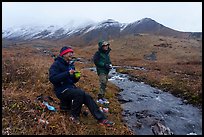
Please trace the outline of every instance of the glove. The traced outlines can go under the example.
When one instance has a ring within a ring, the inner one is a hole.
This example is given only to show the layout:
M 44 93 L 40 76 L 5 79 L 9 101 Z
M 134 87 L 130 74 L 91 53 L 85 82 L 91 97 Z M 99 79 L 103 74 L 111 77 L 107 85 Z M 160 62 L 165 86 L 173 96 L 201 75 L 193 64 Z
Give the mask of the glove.
M 109 65 L 110 67 L 111 70 L 113 66 L 112 65 L 112 64 Z
M 109 70 L 110 68 L 111 70 L 111 68 L 110 64 L 105 64 L 105 68 Z
M 74 73 L 74 77 L 77 79 L 79 79 L 81 75 L 81 72 L 77 71 L 75 72 Z

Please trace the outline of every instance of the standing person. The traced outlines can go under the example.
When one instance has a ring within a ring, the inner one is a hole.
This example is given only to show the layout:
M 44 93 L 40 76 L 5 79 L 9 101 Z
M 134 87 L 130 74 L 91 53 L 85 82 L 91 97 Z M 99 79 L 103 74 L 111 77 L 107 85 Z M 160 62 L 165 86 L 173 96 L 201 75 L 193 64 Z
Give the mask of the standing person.
M 76 75 L 75 67 L 73 61 L 72 63 L 73 54 L 74 52 L 72 48 L 67 46 L 65 46 L 61 48 L 59 56 L 55 59 L 54 63 L 51 66 L 49 70 L 49 78 L 50 82 L 54 85 L 54 88 L 56 96 L 60 99 L 60 108 L 64 110 L 70 110 L 71 108 L 71 115 L 69 119 L 75 123 L 80 124 L 79 118 L 82 106 L 83 103 L 87 106 L 94 118 L 98 120 L 98 121 L 101 125 L 112 126 L 114 123 L 108 120 L 107 119 L 103 112 L 101 112 L 99 108 L 91 96 L 81 89 L 76 87 L 75 83 L 79 81 L 80 77 L 80 74 Z
M 97 73 L 99 77 L 100 86 L 99 89 L 98 98 L 97 102 L 102 103 L 100 104 L 109 103 L 109 102 L 105 97 L 106 88 L 108 80 L 108 76 L 109 72 L 112 67 L 110 58 L 109 54 L 111 50 L 109 42 L 103 40 L 98 43 L 98 52 L 97 50 L 93 57 L 94 63 L 96 67 Z

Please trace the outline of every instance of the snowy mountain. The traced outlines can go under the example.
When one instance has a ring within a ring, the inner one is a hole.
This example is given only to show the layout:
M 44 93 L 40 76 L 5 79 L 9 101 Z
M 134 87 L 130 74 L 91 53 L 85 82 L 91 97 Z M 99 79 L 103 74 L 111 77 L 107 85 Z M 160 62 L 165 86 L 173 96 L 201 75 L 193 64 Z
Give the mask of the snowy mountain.
M 55 39 L 72 36 L 79 34 L 85 34 L 91 31 L 96 30 L 102 28 L 106 28 L 116 26 L 120 27 L 120 23 L 109 19 L 109 20 L 97 23 L 98 24 L 90 24 L 86 26 L 75 28 L 70 28 L 69 25 L 61 26 L 63 27 L 51 25 L 52 26 L 26 26 L 15 28 L 9 28 L 5 30 L 2 31 L 2 38 L 7 39 L 22 39 L 26 40 L 35 39 L 40 39 L 53 38 Z
M 7 29 L 2 31 L 2 38 L 8 40 L 27 40 L 44 39 L 51 40 L 72 39 L 76 40 L 77 38 L 87 42 L 94 40 L 101 39 L 109 39 L 122 36 L 131 34 L 144 33 L 148 33 L 152 34 L 168 36 L 181 37 L 187 37 L 191 36 L 195 37 L 201 37 L 203 33 L 196 33 L 182 32 L 174 30 L 163 25 L 149 18 L 144 18 L 142 19 L 132 23 L 121 23 L 112 19 L 109 19 L 101 22 L 88 24 L 78 27 L 69 27 L 69 24 L 62 26 L 50 25 L 52 26 L 27 26 L 12 28 Z

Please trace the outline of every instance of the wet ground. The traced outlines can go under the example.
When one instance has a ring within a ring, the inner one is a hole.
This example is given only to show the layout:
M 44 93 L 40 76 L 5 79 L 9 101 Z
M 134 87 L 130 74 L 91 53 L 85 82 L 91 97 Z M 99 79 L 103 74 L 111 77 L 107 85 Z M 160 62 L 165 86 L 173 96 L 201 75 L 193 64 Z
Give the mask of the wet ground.
M 112 69 L 110 75 L 109 81 L 113 83 L 121 89 L 121 91 L 118 96 L 118 100 L 119 100 L 123 109 L 122 115 L 124 121 L 133 132 L 134 134 L 139 135 L 150 135 L 159 134 L 159 132 L 163 132 L 163 134 L 185 135 L 190 134 L 202 135 L 202 111 L 195 107 L 189 104 L 185 104 L 180 98 L 178 98 L 167 92 L 164 92 L 158 89 L 146 84 L 142 82 L 130 81 L 128 75 L 124 74 L 117 73 L 114 68 Z M 132 68 L 135 69 L 139 69 L 142 71 L 146 70 L 143 68 Z

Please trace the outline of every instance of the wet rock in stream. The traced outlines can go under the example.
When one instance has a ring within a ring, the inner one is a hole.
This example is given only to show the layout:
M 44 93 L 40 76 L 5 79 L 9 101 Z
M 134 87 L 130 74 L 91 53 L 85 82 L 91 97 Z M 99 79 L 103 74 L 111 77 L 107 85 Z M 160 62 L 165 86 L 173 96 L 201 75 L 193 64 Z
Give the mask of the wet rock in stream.
M 118 95 L 118 101 L 122 104 L 129 102 L 133 102 L 131 101 L 133 100 L 124 98 L 120 95 Z
M 156 122 L 151 128 L 153 133 L 155 134 L 153 135 L 173 135 L 173 132 L 170 131 L 170 129 L 159 122 Z
M 165 122 L 164 120 L 157 117 L 152 113 L 154 112 L 149 112 L 148 110 L 144 110 L 142 111 L 136 112 L 136 116 L 138 120 L 137 119 L 136 125 L 135 127 L 140 129 L 140 128 L 144 127 L 148 127 L 151 128 L 153 134 L 156 135 L 173 135 L 173 131 L 172 133 L 169 128 L 165 126 Z

